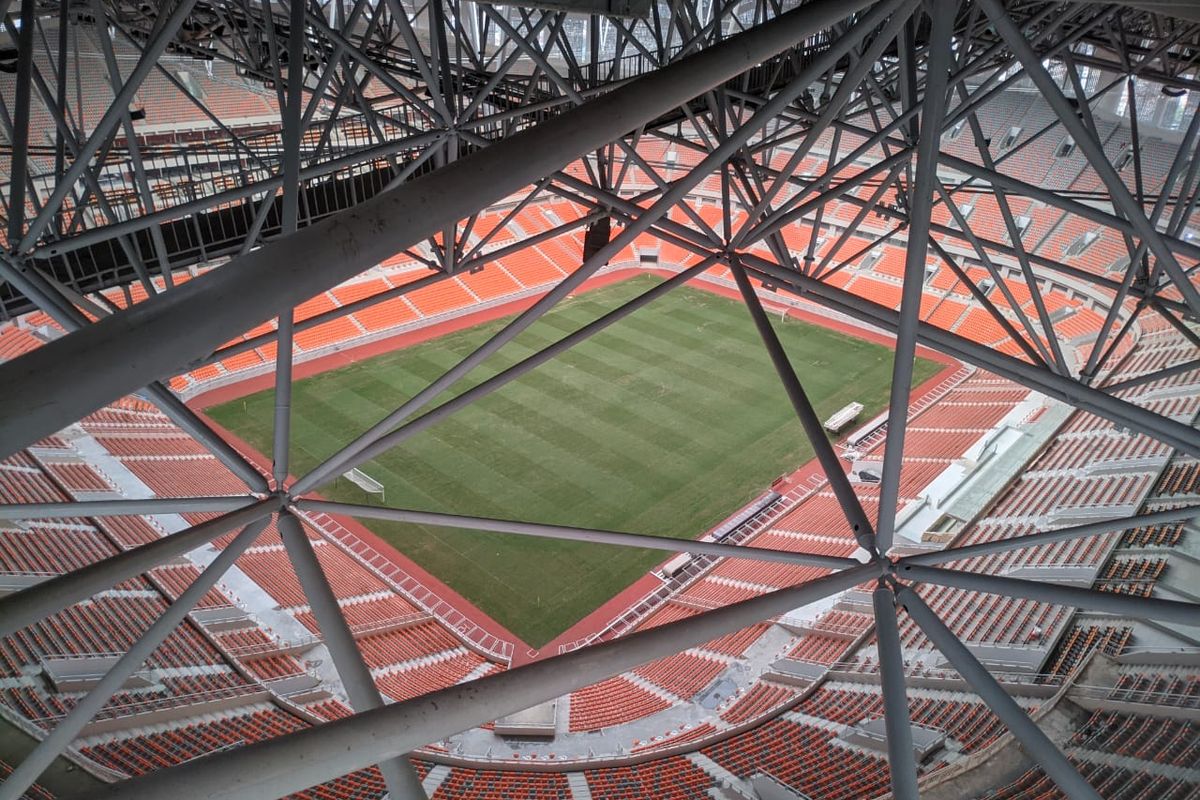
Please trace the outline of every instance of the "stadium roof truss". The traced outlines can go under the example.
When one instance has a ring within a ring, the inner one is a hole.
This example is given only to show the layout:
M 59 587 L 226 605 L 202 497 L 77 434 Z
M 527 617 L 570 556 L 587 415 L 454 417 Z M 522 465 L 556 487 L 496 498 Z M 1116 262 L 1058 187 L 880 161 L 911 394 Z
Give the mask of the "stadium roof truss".
M 868 581 L 873 593 L 894 797 L 918 796 L 896 613 L 905 610 L 1070 798 L 1099 796 L 910 586 L 927 582 L 1143 618 L 1196 623 L 1197 605 L 965 572 L 938 563 L 1190 516 L 1191 508 L 1100 522 L 918 556 L 891 557 L 914 354 L 920 343 L 1200 457 L 1197 429 L 1127 401 L 1126 389 L 1200 367 L 1199 357 L 1130 378 L 1113 376 L 1112 358 L 1140 316 L 1158 316 L 1197 346 L 1199 244 L 1184 236 L 1198 200 L 1200 116 L 1193 101 L 1161 194 L 1149 196 L 1142 186 L 1136 86 L 1151 85 L 1169 95 L 1199 89 L 1200 23 L 1120 4 L 929 0 L 653 3 L 644 18 L 612 18 L 449 0 L 412 6 L 401 0 L 298 4 L 180 0 L 164 4 L 3 2 L 5 34 L 16 48 L 14 96 L 0 97 L 0 129 L 11 144 L 0 272 L 5 316 L 40 308 L 71 333 L 0 368 L 0 455 L 9 455 L 128 393 L 141 393 L 246 482 L 246 495 L 0 506 L 0 518 L 25 519 L 208 511 L 221 516 L 0 599 L 0 635 L 19 628 L 235 530 L 237 537 L 0 787 L 3 800 L 20 796 L 274 517 L 357 715 L 114 785 L 108 794 L 122 798 L 279 796 L 379 763 L 393 797 L 424 796 L 405 752 Z M 867 562 L 616 532 L 330 503 L 309 496 L 332 479 L 506 384 L 714 265 L 727 265 Z M 818 566 L 836 570 L 817 580 L 385 707 L 300 525 L 312 511 Z M 617 223 L 611 240 L 586 255 L 582 265 L 472 353 L 307 474 L 288 484 L 292 338 L 296 331 L 405 293 L 606 217 Z M 896 345 L 878 521 L 866 515 L 755 292 L 757 281 L 895 334 Z M 647 233 L 697 255 L 698 262 L 642 295 L 440 406 L 431 402 L 562 300 L 635 238 Z M 161 381 L 273 339 L 277 340 L 274 468 L 267 478 L 220 438 Z M 815 246 L 825 206 L 836 199 L 883 218 L 907 247 L 898 311 L 847 292 L 828 280 L 868 252 L 845 253 L 846 236 L 820 258 Z M 1029 198 L 1120 234 L 1129 257 L 1120 274 L 1105 276 L 1045 257 L 1024 242 L 1012 197 Z M 166 53 L 227 63 L 274 92 L 282 118 L 269 142 L 221 117 L 161 60 Z M 945 264 L 1020 348 L 1012 356 L 919 320 L 927 258 Z M 480 210 L 515 194 L 521 198 L 508 217 L 540 198 L 566 198 L 586 211 L 546 233 L 484 254 L 472 230 Z M 1066 135 L 1085 156 L 1103 191 L 1098 199 L 1031 185 L 1004 170 L 1035 140 Z M 142 81 L 160 71 L 209 122 L 209 136 L 178 144 L 136 132 L 133 103 Z M 295 306 L 402 251 L 432 268 L 423 279 L 295 324 Z M 1110 298 L 1102 329 L 1080 366 L 1063 355 L 1065 336 L 1038 289 L 1051 276 Z M 67 27 L 82 17 L 93 22 L 112 96 L 100 118 L 86 128 L 64 78 L 74 68 Z M 978 123 L 990 103 L 1019 81 L 1034 86 L 1055 113 L 1053 121 L 997 154 Z M 1130 189 L 1102 146 L 1092 108 L 1112 92 L 1129 94 L 1134 180 Z M 197 160 L 230 166 L 223 179 L 164 198 L 152 191 L 149 172 L 184 174 Z M 1008 241 L 973 231 L 962 198 L 994 195 Z M 690 192 L 718 175 L 723 226 L 714 230 L 688 202 Z M 111 306 L 96 290 L 133 281 L 152 297 L 124 311 Z M 638 153 L 649 140 L 695 156 L 673 170 Z M 318 209 L 309 190 L 357 176 L 356 190 Z M 245 212 L 229 236 L 198 221 L 233 204 Z M 977 160 L 941 152 L 944 136 L 957 129 L 974 141 Z M 980 263 L 1015 314 L 1005 315 L 963 263 Z M 789 224 L 812 228 L 808 251 L 791 253 L 780 232 Z M 174 286 L 174 269 L 225 257 L 228 263 Z M 41 145 L 30 123 L 32 105 L 42 104 L 54 124 Z M 278 330 L 226 344 L 273 317 Z M 826 168 L 809 176 L 797 167 L 817 153 Z M 1032 314 L 1012 298 L 1015 283 L 1029 290 Z M 953 225 L 932 221 L 938 205 L 949 211 Z M 137 56 L 118 65 L 114 45 Z

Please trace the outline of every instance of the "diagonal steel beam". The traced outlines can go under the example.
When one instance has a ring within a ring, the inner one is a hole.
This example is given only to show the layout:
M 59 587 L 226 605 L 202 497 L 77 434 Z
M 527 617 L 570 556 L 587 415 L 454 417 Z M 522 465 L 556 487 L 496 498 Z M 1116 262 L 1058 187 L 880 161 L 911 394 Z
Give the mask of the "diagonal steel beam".
M 1142 433 L 1190 454 L 1200 456 L 1200 432 L 1189 426 L 1051 371 L 1006 355 L 959 335 L 926 323 L 919 323 L 918 340 L 932 348 L 981 367 L 1001 376 Z M 894 310 L 845 291 L 805 277 L 751 254 L 743 254 L 742 259 L 744 265 L 790 291 L 887 331 L 896 331 L 898 315 Z
M 858 60 L 843 77 L 829 103 L 824 104 L 818 117 L 811 125 L 803 140 L 748 213 L 747 217 L 741 228 L 731 240 L 734 247 L 741 246 L 747 234 L 763 214 L 768 211 L 773 200 L 787 184 L 787 178 L 791 176 L 816 143 L 818 139 L 840 114 L 851 96 L 887 46 L 894 40 L 907 20 L 905 12 L 911 11 L 914 4 L 907 4 L 900 8 L 887 25 L 873 40 Z
M 251 491 L 265 492 L 268 488 L 266 481 L 253 465 L 234 448 L 217 434 L 193 411 L 165 386 L 156 381 L 145 388 L 145 394 L 172 422 L 201 443 L 227 468 L 245 482 Z M 0 256 L 0 277 L 6 278 L 70 333 L 88 326 L 88 319 L 74 304 L 67 291 L 28 263 L 24 270 Z
M 1192 360 L 1154 371 L 1104 385 L 1103 389 L 1110 394 L 1125 390 L 1196 370 L 1200 370 L 1200 360 Z M 1120 377 L 1114 374 L 1114 377 Z
M 331 473 L 357 466 L 396 446 L 412 436 L 426 429 L 471 403 L 497 390 L 561 353 L 629 315 L 679 285 L 689 280 L 711 266 L 712 260 L 708 259 L 661 283 L 590 323 L 454 397 L 419 417 L 415 418 L 373 441 L 332 469 Z M 293 496 L 305 493 L 311 484 L 322 479 L 313 472 L 296 482 L 290 489 Z
M 861 504 L 827 435 L 751 284 L 749 279 L 737 258 L 731 258 L 730 266 L 742 297 L 787 394 L 811 444 L 857 542 L 865 551 L 874 552 L 874 528 Z
M 298 519 L 285 509 L 278 515 L 278 525 L 283 543 L 305 597 L 312 611 L 353 710 L 359 712 L 382 707 L 384 702 L 331 587 L 314 550 Z M 426 796 L 417 773 L 404 755 L 378 763 L 391 798 L 395 800 L 423 800 Z
M 97 500 L 54 503 L 32 503 L 0 504 L 0 520 L 47 519 L 114 516 L 169 514 L 205 512 L 224 512 L 233 511 L 257 502 L 259 498 L 252 496 L 199 496 L 195 497 Z
M 1009 302 L 1009 307 L 1015 310 L 1024 324 L 1029 336 L 1029 341 L 1021 334 L 954 259 L 941 243 L 931 237 L 930 244 L 939 257 L 951 270 L 957 279 L 1027 355 L 1032 363 L 1045 365 L 1049 365 L 1049 356 L 1040 345 L 1036 332 L 1032 330 L 1028 320 L 1013 297 L 1010 289 L 990 258 L 981 247 L 976 251 L 997 286 Z M 958 214 L 957 207 L 951 201 L 950 208 Z M 970 238 L 969 228 L 963 228 Z M 1031 339 L 1038 349 L 1029 343 Z
M 142 213 L 153 213 L 155 209 L 154 195 L 147 176 L 131 115 L 128 111 L 122 116 L 121 125 L 125 136 L 129 162 L 133 165 L 134 178 L 142 204 Z M 96 34 L 106 66 L 110 86 L 119 87 L 122 81 L 111 38 L 106 26 L 97 26 Z M 154 225 L 149 230 L 154 251 L 158 259 L 159 269 L 168 290 L 174 286 L 169 256 L 160 226 Z M 100 20 L 106 18 L 101 0 L 91 0 L 91 6 L 95 19 Z M 128 247 L 127 251 L 136 268 L 143 271 L 145 267 L 135 247 Z M 154 294 L 156 290 L 152 282 L 146 280 L 147 292 Z M 59 130 L 59 141 L 65 145 L 66 132 Z M 61 90 L 65 84 L 65 76 L 60 73 L 58 77 Z M 103 208 L 108 205 L 102 196 L 97 197 Z M 76 149 L 76 143 L 72 142 L 72 149 Z M 109 221 L 117 221 L 111 215 Z
M 1051 321 L 1024 245 L 1006 193 L 1002 188 L 993 186 L 993 191 L 1000 214 L 1040 322 L 1043 335 L 1049 344 L 1052 355 L 1047 358 L 1059 372 L 1068 373 L 1069 368 Z M 985 168 L 995 170 L 995 164 L 977 114 L 972 113 L 967 117 L 979 157 Z M 951 198 L 945 197 L 947 205 L 964 231 L 970 228 L 957 205 Z M 1006 292 L 1010 305 L 1026 327 L 1031 328 L 1019 303 Z M 1040 350 L 1044 347 L 1036 333 L 1030 330 L 1030 338 Z M 958 88 L 960 96 L 966 101 L 966 89 L 961 83 Z M 1006 282 L 994 277 L 1000 286 L 1007 290 Z M 939 182 L 939 191 L 944 191 Z M 1085 96 L 1081 90 L 1079 96 Z
M 250 524 L 272 513 L 282 506 L 281 499 L 273 497 L 223 515 L 185 530 L 156 540 L 0 598 L 0 637 L 7 636 L 66 607 L 204 545 L 235 528 Z
M 876 628 L 876 644 L 880 667 L 880 680 L 884 703 L 885 726 L 892 797 L 896 800 L 918 800 L 918 779 L 905 681 L 903 653 L 899 633 L 895 597 L 891 589 L 881 586 L 871 594 Z
M 583 103 L 583 97 L 571 84 L 557 72 L 542 51 L 510 25 L 501 12 L 489 4 L 483 4 L 481 9 L 515 45 L 521 51 L 576 105 Z M 622 137 L 616 140 L 616 144 L 625 152 L 627 158 L 635 160 L 647 175 L 665 191 L 668 187 L 651 167 L 642 159 L 633 146 Z M 681 211 L 689 216 L 697 227 L 711 234 L 715 242 L 715 233 L 691 206 L 685 202 L 678 205 Z M 590 162 L 585 157 L 584 165 L 590 169 Z
M 1127 188 L 1098 141 L 1078 117 L 1075 110 L 1042 63 L 1041 58 L 1036 54 L 1009 17 L 1005 9 L 995 0 L 980 0 L 981 5 L 997 32 L 1006 42 L 1044 98 L 1055 112 L 1108 190 L 1114 205 L 1123 214 L 1138 236 L 1146 242 L 1176 286 L 1194 315 L 1200 316 L 1200 293 L 1188 278 L 1162 234 L 1150 223 L 1143 209 Z
M 1092 221 L 1121 233 L 1137 235 L 1137 230 L 1131 221 L 1100 207 L 1079 201 L 1049 189 L 1028 183 L 1013 175 L 987 168 L 950 154 L 943 154 L 941 158 L 944 165 L 959 172 L 1002 188 L 1013 194 L 1034 199 L 1078 217 Z M 1200 258 L 1200 245 L 1175 237 L 1162 234 L 1167 246 L 1183 255 L 1193 258 Z

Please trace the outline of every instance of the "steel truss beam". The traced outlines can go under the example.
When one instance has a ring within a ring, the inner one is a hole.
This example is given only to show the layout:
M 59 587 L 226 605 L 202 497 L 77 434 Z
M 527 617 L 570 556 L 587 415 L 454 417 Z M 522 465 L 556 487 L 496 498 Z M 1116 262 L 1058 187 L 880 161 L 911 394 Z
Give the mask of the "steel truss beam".
M 732 257 L 730 265 L 740 293 L 798 418 L 845 516 L 853 535 L 862 549 L 872 553 L 876 551 L 875 530 L 865 512 L 825 431 L 752 286 L 738 259 Z

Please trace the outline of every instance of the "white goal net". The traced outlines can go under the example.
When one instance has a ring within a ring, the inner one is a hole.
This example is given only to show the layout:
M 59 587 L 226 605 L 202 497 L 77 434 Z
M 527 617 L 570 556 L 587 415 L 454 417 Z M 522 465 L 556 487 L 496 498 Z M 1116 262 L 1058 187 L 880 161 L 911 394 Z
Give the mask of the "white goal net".
M 380 495 L 382 501 L 386 502 L 384 485 L 371 477 L 361 470 L 356 468 L 351 469 L 342 475 L 367 493 Z

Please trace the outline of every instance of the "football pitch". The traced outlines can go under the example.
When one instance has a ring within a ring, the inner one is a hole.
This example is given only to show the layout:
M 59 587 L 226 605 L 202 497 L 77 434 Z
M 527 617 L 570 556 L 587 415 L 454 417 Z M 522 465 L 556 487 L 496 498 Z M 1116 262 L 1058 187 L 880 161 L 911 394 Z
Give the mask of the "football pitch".
M 737 301 L 683 286 L 519 379 L 362 466 L 367 474 L 385 485 L 388 506 L 694 538 L 813 455 L 745 308 Z M 535 648 L 546 643 L 670 555 L 665 552 L 363 520 L 373 532 L 454 588 Z M 292 400 L 292 474 L 303 474 L 433 380 L 497 331 L 508 320 L 497 320 L 297 381 Z M 854 400 L 864 403 L 863 421 L 886 406 L 892 359 L 890 348 L 774 314 L 771 319 L 821 419 Z M 659 278 L 642 276 L 569 298 L 426 409 L 495 374 L 653 286 Z M 207 409 L 209 415 L 265 453 L 271 452 L 273 391 L 264 391 Z M 349 502 L 368 502 L 363 491 L 343 478 L 320 490 L 327 498 Z M 936 373 L 938 364 L 918 358 L 914 386 Z

